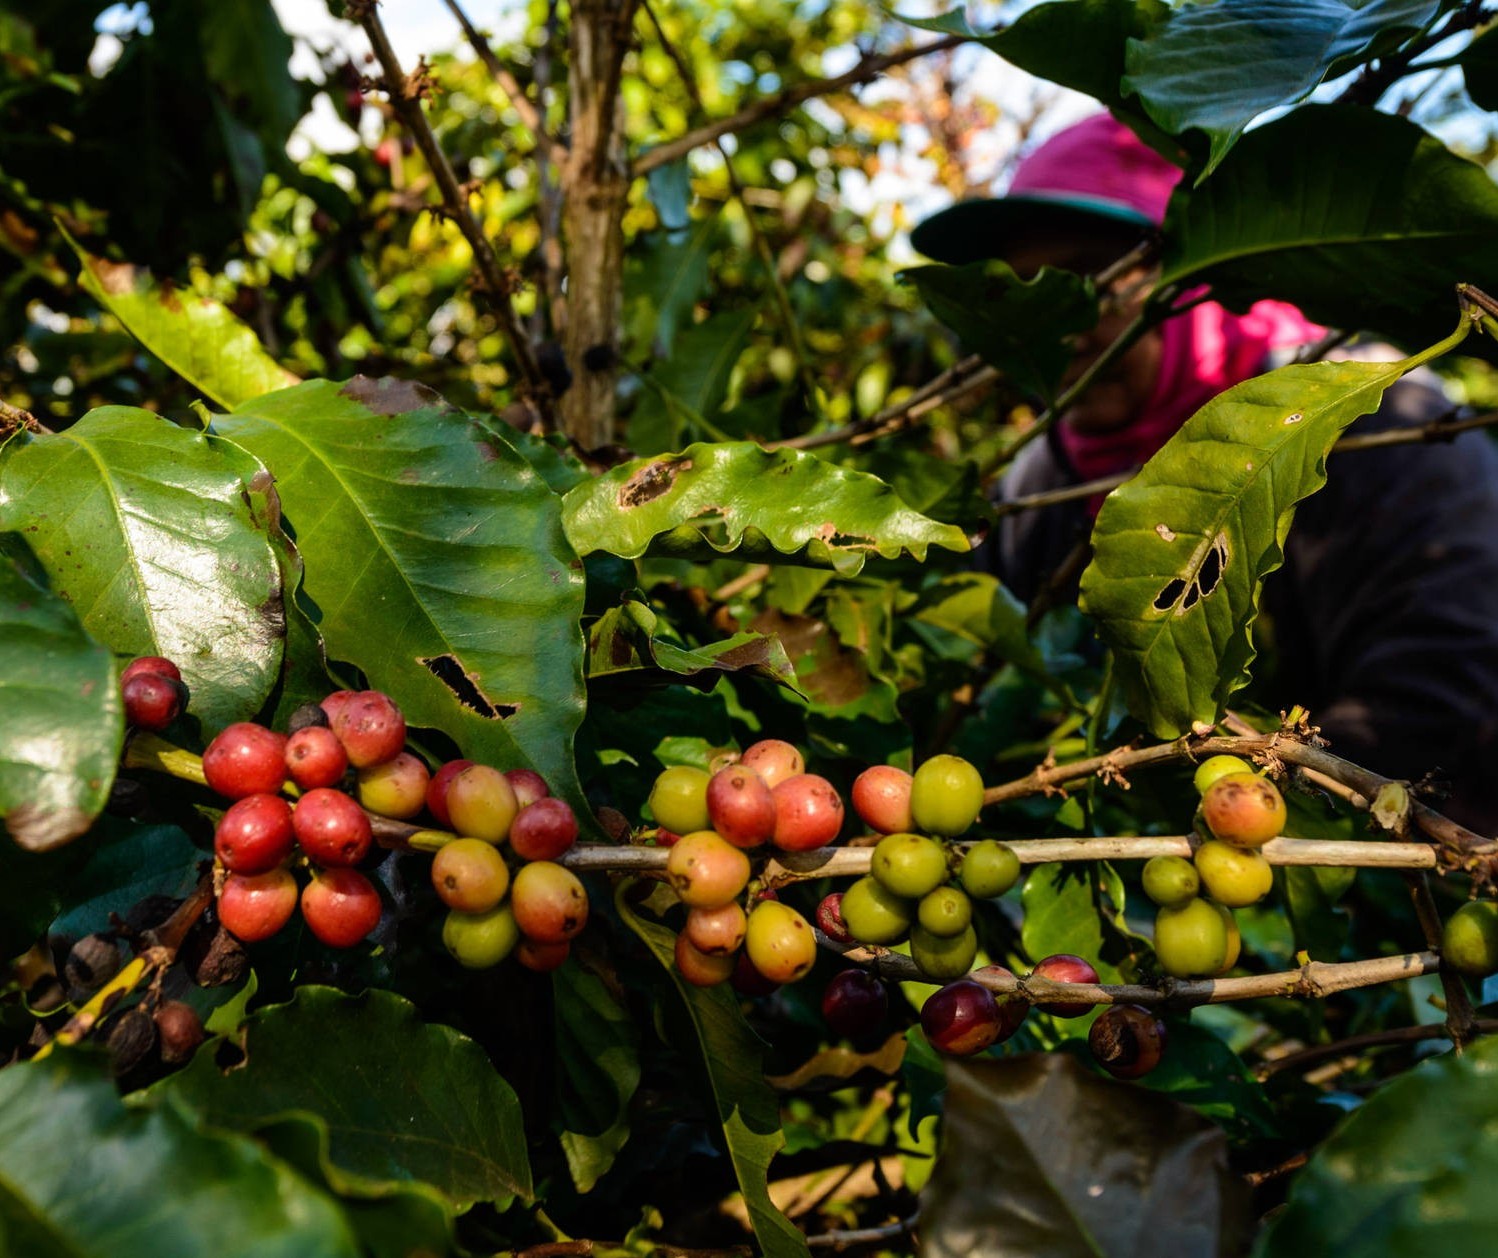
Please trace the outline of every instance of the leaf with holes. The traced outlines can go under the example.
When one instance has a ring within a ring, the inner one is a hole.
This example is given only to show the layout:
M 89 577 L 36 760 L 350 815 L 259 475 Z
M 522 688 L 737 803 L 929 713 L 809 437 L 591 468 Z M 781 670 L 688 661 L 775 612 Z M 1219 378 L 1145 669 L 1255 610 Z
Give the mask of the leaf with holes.
M 1115 654 L 1118 674 L 1135 715 L 1161 739 L 1182 736 L 1198 723 L 1215 723 L 1231 694 L 1247 682 L 1255 651 L 1251 634 L 1264 577 L 1279 566 L 1296 505 L 1326 483 L 1325 458 L 1334 441 L 1356 417 L 1376 411 L 1385 389 L 1419 363 L 1452 349 L 1465 334 L 1465 325 L 1456 335 L 1415 357 L 1395 363 L 1331 362 L 1288 366 L 1237 385 L 1194 414 L 1136 476 L 1106 498 L 1093 530 L 1094 558 L 1082 577 L 1082 604 Z
M 162 655 L 176 662 L 192 694 L 189 709 L 210 731 L 255 714 L 266 700 L 280 670 L 284 632 L 281 578 L 270 540 L 275 514 L 268 473 L 242 450 L 211 435 L 187 430 L 143 409 L 108 407 L 94 410 L 59 435 L 20 433 L 0 450 L 0 532 L 19 531 L 60 597 L 71 603 L 87 633 L 119 655 Z
M 1212 170 L 1260 113 L 1305 99 L 1319 84 L 1395 47 L 1430 24 L 1447 5 L 1440 0 L 1218 0 L 1214 4 L 1180 6 L 1148 36 L 1128 42 L 1122 92 L 1136 95 L 1153 120 L 1172 134 L 1196 128 L 1209 135 L 1211 149 L 1205 173 Z
M 962 552 L 970 548 L 962 529 L 934 521 L 910 509 L 886 483 L 871 475 L 842 469 L 811 455 L 789 450 L 767 451 L 756 444 L 738 443 L 694 444 L 681 453 L 630 462 L 570 491 L 563 502 L 566 534 L 580 555 L 602 550 L 629 559 L 645 555 L 710 560 L 724 553 L 769 562 L 795 561 L 833 568 L 847 576 L 857 572 L 871 554 L 889 558 L 907 552 L 922 560 L 931 544 Z
M 509 767 L 529 763 L 560 793 L 578 798 L 570 746 L 582 713 L 582 569 L 560 529 L 560 502 L 532 467 L 493 431 L 485 429 L 422 386 L 360 377 L 345 385 L 317 380 L 258 399 L 214 421 L 214 429 L 252 451 L 271 468 L 305 571 L 301 590 L 331 657 L 358 665 L 373 685 L 395 697 L 411 724 L 444 730 L 470 758 Z
M 261 345 L 253 330 L 220 303 L 198 295 L 161 286 L 132 266 L 97 258 L 69 239 L 81 261 L 80 283 L 99 303 L 116 316 L 150 353 L 216 403 L 228 407 L 297 382 L 297 377 L 279 366 Z

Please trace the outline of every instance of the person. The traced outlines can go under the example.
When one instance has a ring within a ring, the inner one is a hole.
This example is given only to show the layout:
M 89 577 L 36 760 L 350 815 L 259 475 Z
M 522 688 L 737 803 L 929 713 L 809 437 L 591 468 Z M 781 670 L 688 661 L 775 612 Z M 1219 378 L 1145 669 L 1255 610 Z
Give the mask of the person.
M 1284 564 L 1266 578 L 1254 634 L 1262 661 L 1274 659 L 1273 676 L 1251 693 L 1272 709 L 1303 705 L 1336 754 L 1388 776 L 1419 782 L 1429 776 L 1449 782 L 1451 797 L 1432 801 L 1442 812 L 1488 836 L 1498 832 L 1498 452 L 1486 433 L 1469 432 L 1447 442 L 1393 445 L 1332 455 L 1326 487 L 1301 503 L 1286 542 Z M 1240 315 L 1208 300 L 1170 318 L 1140 338 L 1039 440 L 1024 448 L 996 488 L 999 502 L 1119 474 L 1141 465 L 1199 408 L 1227 387 L 1281 364 L 1324 332 L 1283 302 L 1261 301 Z M 916 249 L 953 265 L 1000 257 L 1025 277 L 1047 264 L 1096 275 L 1157 232 L 1181 172 L 1107 113 L 1091 116 L 1051 137 L 1019 162 L 1006 196 L 962 202 L 922 222 L 911 236 Z M 975 559 L 1026 602 L 1075 593 L 1100 496 L 1002 516 Z M 1355 422 L 1354 433 L 1427 423 L 1453 409 L 1431 374 L 1418 371 L 1386 390 L 1380 410 Z M 1117 278 L 1111 291 L 1131 293 L 1077 344 L 1071 379 L 1116 337 L 1148 290 L 1148 273 L 1137 268 Z

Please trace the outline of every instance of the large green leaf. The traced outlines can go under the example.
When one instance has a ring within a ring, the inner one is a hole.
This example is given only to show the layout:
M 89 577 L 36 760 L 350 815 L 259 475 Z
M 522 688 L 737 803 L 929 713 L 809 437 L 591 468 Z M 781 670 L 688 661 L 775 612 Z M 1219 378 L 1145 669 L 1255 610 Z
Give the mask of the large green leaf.
M 755 633 L 741 633 L 720 642 L 689 647 L 654 636 L 661 627 L 658 616 L 641 602 L 630 600 L 606 613 L 588 629 L 588 679 L 612 678 L 641 683 L 656 681 L 693 684 L 709 690 L 727 673 L 749 672 L 795 689 L 794 670 L 778 638 Z
M 1376 332 L 1411 347 L 1429 343 L 1450 327 L 1453 285 L 1463 281 L 1498 291 L 1498 188 L 1481 167 L 1451 152 L 1443 143 L 1406 119 L 1351 106 L 1307 106 L 1246 134 L 1207 182 L 1188 194 L 1179 190 L 1167 217 L 1162 283 L 1211 284 L 1214 296 L 1238 309 L 1267 296 L 1295 303 L 1311 318 L 1335 327 Z M 1473 346 L 1479 352 L 1492 352 L 1489 344 Z
M 1162 739 L 1181 736 L 1199 722 L 1215 723 L 1229 696 L 1247 682 L 1255 651 L 1251 633 L 1264 577 L 1283 562 L 1283 546 L 1297 503 L 1325 484 L 1325 458 L 1332 444 L 1353 419 L 1376 410 L 1384 390 L 1425 356 L 1396 363 L 1332 362 L 1288 366 L 1233 387 L 1193 415 L 1135 477 L 1106 498 L 1093 531 L 1094 558 L 1082 577 L 1082 607 L 1097 620 L 1100 635 L 1114 649 L 1117 672 L 1134 714 Z
M 556 971 L 553 986 L 556 1001 L 557 1097 L 556 1118 L 560 1128 L 560 1139 L 577 1191 L 588 1193 L 612 1165 L 630 1135 L 629 1106 L 641 1078 L 638 1031 L 632 1018 L 602 979 L 571 960 Z
M 268 475 L 242 451 L 208 434 L 183 429 L 148 411 L 108 406 L 93 411 L 56 436 L 20 433 L 0 450 L 0 532 L 19 531 L 42 565 L 56 594 L 70 602 L 88 633 L 119 654 L 160 654 L 176 661 L 192 693 L 189 709 L 211 729 L 250 716 L 265 702 L 280 669 L 284 624 L 280 575 L 269 539 L 274 510 Z
M 505 442 L 418 385 L 358 378 L 346 385 L 317 380 L 259 399 L 213 421 L 215 429 L 254 452 L 270 467 L 306 570 L 302 586 L 331 657 L 358 665 L 372 684 L 394 696 L 412 724 L 445 730 L 470 758 L 510 767 L 531 763 L 561 793 L 576 793 L 570 746 L 582 712 L 582 569 L 560 529 L 560 502 L 528 463 Z
M 921 1201 L 921 1252 L 929 1258 L 966 1258 L 970 1255 L 1051 1256 L 1168 1254 L 1175 1258 L 1208 1258 L 1238 1252 L 1245 1238 L 1247 1191 L 1229 1166 L 1224 1133 L 1186 1107 L 1155 1094 L 1090 1073 L 1065 1053 L 1049 1053 L 949 1062 L 942 1149 Z
M 155 283 L 150 276 L 129 265 L 113 263 L 93 255 L 73 243 L 82 264 L 80 281 L 85 289 L 108 310 L 158 359 L 218 404 L 227 408 L 298 381 L 295 375 L 278 366 L 250 328 L 219 302 Z
M 53 848 L 84 833 L 107 800 L 123 738 L 123 713 L 111 655 L 87 634 L 70 605 L 27 577 L 15 562 L 0 551 L 0 756 L 0 817 L 12 838 L 28 850 Z
M 901 271 L 900 278 L 914 284 L 934 315 L 957 334 L 965 350 L 978 354 L 1020 388 L 1052 401 L 1073 355 L 1064 338 L 1095 326 L 1098 315 L 1097 298 L 1084 279 L 1070 272 L 1045 267 L 1029 281 L 1022 281 L 1005 262 L 993 261 L 962 266 L 924 266 Z
M 833 567 L 847 575 L 857 571 L 870 554 L 892 557 L 906 551 L 923 560 L 932 543 L 959 552 L 970 548 L 959 528 L 938 523 L 909 509 L 885 483 L 867 474 L 843 470 L 816 457 L 791 450 L 767 451 L 751 443 L 698 443 L 677 454 L 630 462 L 568 492 L 563 503 L 566 534 L 580 555 L 600 550 L 633 559 L 648 554 L 701 559 L 726 553 L 773 562 L 793 555 L 802 563 Z
M 332 1258 L 359 1254 L 354 1237 L 332 1200 L 242 1136 L 196 1132 L 172 1105 L 126 1107 L 97 1061 L 61 1052 L 42 1062 L 15 1064 L 0 1072 L 0 1252 L 33 1258 Z
M 1265 111 L 1303 100 L 1318 85 L 1391 48 L 1427 27 L 1446 6 L 1441 0 L 1217 0 L 1213 4 L 1179 6 L 1154 32 L 1128 43 L 1123 92 L 1136 94 L 1153 120 L 1172 134 L 1199 127 L 1211 138 L 1207 172 L 1218 164 L 1250 123 Z
M 289 1116 L 313 1118 L 326 1128 L 328 1181 L 341 1191 L 346 1183 L 364 1191 L 382 1184 L 426 1183 L 441 1191 L 458 1209 L 479 1201 L 506 1203 L 531 1194 L 530 1172 L 518 1099 L 477 1044 L 448 1027 L 421 1023 L 416 1007 L 393 993 L 374 989 L 352 997 L 330 988 L 303 985 L 290 1003 L 264 1009 L 250 1018 L 244 1029 L 245 1062 L 223 1072 L 207 1051 L 159 1087 L 218 1127 L 254 1131 Z
M 766 1081 L 762 1065 L 763 1045 L 745 1021 L 736 998 L 725 985 L 703 988 L 687 984 L 676 970 L 674 961 L 675 933 L 633 912 L 623 895 L 628 884 L 622 884 L 615 902 L 624 921 L 644 942 L 671 977 L 691 1019 L 719 1120 L 754 1232 L 766 1258 L 805 1258 L 810 1253 L 804 1236 L 770 1200 L 766 1177 L 773 1156 L 785 1143 L 777 1099 Z
M 1475 1253 L 1483 1251 L 1498 1231 L 1498 1198 L 1492 1188 L 1498 1165 L 1498 1039 L 1487 1038 L 1470 1047 L 1464 1055 L 1447 1054 L 1386 1085 L 1356 1111 L 1324 1142 L 1294 1181 L 1288 1204 L 1261 1236 L 1255 1255 L 1336 1254 L 1341 1258 L 1406 1258 L 1411 1255 Z
M 1077 955 L 1090 962 L 1104 982 L 1117 982 L 1120 978 L 1117 968 L 1101 958 L 1104 941 L 1100 916 L 1094 894 L 1092 868 L 1088 865 L 1056 862 L 1035 866 L 1028 874 L 1022 890 L 1023 907 L 1022 946 L 1033 962 L 1058 953 Z

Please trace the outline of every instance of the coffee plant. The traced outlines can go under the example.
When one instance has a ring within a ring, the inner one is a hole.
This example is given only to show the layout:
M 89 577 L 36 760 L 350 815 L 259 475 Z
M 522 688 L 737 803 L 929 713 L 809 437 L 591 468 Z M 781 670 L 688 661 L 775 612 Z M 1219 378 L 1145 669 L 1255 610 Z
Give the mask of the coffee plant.
M 1301 504 L 1356 464 L 1328 458 L 1392 385 L 1421 368 L 1479 404 L 1491 395 L 1498 284 L 1498 184 L 1440 135 L 1484 128 L 1498 97 L 1490 8 L 1470 0 L 1220 0 L 1212 5 L 1072 0 L 893 18 L 864 5 L 538 5 L 513 39 L 462 22 L 475 56 L 402 65 L 374 0 L 329 3 L 369 51 L 320 48 L 315 82 L 292 76 L 291 43 L 266 0 L 168 0 L 120 27 L 118 60 L 90 60 L 104 3 L 0 4 L 0 959 L 0 1251 L 29 1255 L 665 1254 L 1441 1252 L 1489 1236 L 1498 957 L 1497 842 L 1447 815 L 1434 778 L 1392 779 L 1342 756 L 1258 652 L 1258 608 Z M 1208 402 L 1098 509 L 1076 606 L 1021 602 L 971 560 L 996 515 L 985 486 L 1089 384 L 1062 386 L 1072 337 L 1099 320 L 1096 278 L 982 262 L 895 268 L 839 182 L 919 115 L 942 183 L 965 194 L 964 137 L 996 115 L 957 83 L 997 65 L 1093 98 L 1186 170 L 1149 259 L 1158 269 L 1136 333 L 1206 293 L 1237 310 L 1269 297 L 1399 350 L 1278 366 Z M 286 138 L 315 101 L 358 128 L 358 149 L 291 158 Z M 1448 416 L 1396 440 L 1438 440 L 1492 420 Z

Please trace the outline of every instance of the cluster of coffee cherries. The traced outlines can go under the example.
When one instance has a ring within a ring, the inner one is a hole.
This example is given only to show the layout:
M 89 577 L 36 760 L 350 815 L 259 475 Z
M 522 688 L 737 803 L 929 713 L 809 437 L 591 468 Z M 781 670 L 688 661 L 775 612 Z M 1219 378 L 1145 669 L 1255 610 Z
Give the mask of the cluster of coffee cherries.
M 1201 796 L 1197 825 L 1207 836 L 1191 857 L 1157 856 L 1145 863 L 1142 878 L 1144 892 L 1158 907 L 1153 941 L 1158 962 L 1164 974 L 1183 979 L 1212 977 L 1225 973 L 1237 963 L 1241 942 L 1233 910 L 1259 902 L 1272 888 L 1272 868 L 1258 849 L 1283 831 L 1287 807 L 1277 786 L 1240 758 L 1220 754 L 1199 765 L 1193 781 Z
M 579 822 L 568 803 L 551 795 L 545 778 L 526 767 L 504 771 L 462 759 L 445 763 L 432 778 L 425 800 L 428 810 L 444 828 L 458 835 L 437 849 L 430 873 L 438 896 L 449 909 L 441 934 L 448 951 L 467 969 L 490 968 L 513 954 L 524 967 L 539 972 L 551 971 L 567 960 L 573 939 L 588 921 L 589 901 L 581 879 L 556 861 L 576 842 Z M 507 861 L 500 847 L 507 844 L 513 861 Z
M 131 728 L 158 731 L 165 729 L 185 710 L 189 699 L 189 691 L 182 679 L 179 667 L 172 660 L 159 656 L 144 656 L 132 660 L 121 673 L 120 686 L 126 724 Z
M 746 897 L 753 867 L 745 851 L 768 844 L 787 852 L 810 851 L 833 842 L 842 828 L 846 809 L 836 788 L 822 776 L 805 772 L 805 759 L 794 745 L 779 739 L 763 739 L 706 770 L 690 766 L 671 766 L 657 776 L 647 802 L 657 824 L 656 843 L 669 848 L 665 876 L 687 913 L 675 945 L 675 966 L 685 981 L 702 987 L 732 980 L 740 990 L 756 995 L 805 976 L 816 960 L 816 938 L 810 923 L 795 909 L 768 892 Z

